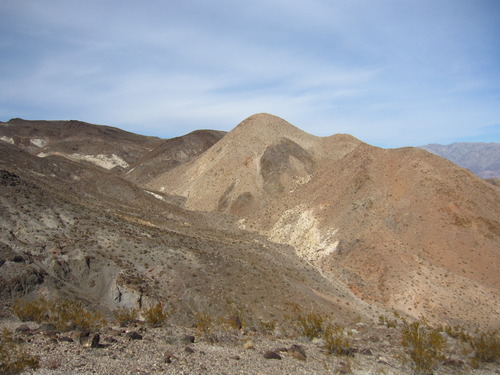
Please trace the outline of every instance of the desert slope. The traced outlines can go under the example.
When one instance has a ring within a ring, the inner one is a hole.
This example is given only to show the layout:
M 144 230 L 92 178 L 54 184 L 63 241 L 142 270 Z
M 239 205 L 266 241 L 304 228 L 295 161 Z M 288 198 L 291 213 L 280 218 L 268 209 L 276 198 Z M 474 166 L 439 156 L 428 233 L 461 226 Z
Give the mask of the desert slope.
M 436 322 L 478 324 L 490 326 L 498 325 L 500 279 L 498 275 L 500 226 L 500 190 L 450 162 L 425 151 L 414 148 L 386 150 L 370 146 L 350 136 L 342 135 L 320 138 L 305 133 L 283 120 L 272 115 L 258 114 L 246 119 L 203 155 L 152 180 L 148 188 L 186 197 L 186 207 L 195 210 L 226 212 L 238 216 L 242 227 L 258 231 L 274 241 L 292 245 L 298 254 L 315 265 L 333 280 L 342 280 L 357 296 Z

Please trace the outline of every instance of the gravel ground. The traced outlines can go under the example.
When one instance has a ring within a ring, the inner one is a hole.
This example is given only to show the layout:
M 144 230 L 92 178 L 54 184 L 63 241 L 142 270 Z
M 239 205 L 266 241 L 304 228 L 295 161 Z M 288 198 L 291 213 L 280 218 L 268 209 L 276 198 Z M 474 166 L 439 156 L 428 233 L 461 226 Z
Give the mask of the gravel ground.
M 99 343 L 94 339 L 94 348 L 89 344 L 93 336 L 89 336 L 88 346 L 82 345 L 81 332 L 54 332 L 41 325 L 10 320 L 0 322 L 0 327 L 9 329 L 17 341 L 22 343 L 27 352 L 40 358 L 40 368 L 24 372 L 31 374 L 155 374 L 340 374 L 411 374 L 410 370 L 397 359 L 398 336 L 395 330 L 381 326 L 371 327 L 359 326 L 354 329 L 351 342 L 356 351 L 351 357 L 326 355 L 321 340 L 313 341 L 281 335 L 265 335 L 247 330 L 229 332 L 220 330 L 207 337 L 201 337 L 195 329 L 175 326 L 160 328 L 147 328 L 140 326 L 125 328 L 114 326 L 99 331 Z M 482 369 L 473 370 L 465 363 L 465 359 L 456 357 L 455 362 L 440 367 L 434 374 L 500 374 L 500 367 L 495 363 L 485 365 Z

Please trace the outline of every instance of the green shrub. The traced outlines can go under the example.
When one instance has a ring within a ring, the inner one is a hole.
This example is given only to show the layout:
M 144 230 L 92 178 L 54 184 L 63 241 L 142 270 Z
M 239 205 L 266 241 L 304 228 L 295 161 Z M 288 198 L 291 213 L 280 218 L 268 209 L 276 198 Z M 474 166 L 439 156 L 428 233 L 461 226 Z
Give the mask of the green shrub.
M 159 302 L 156 305 L 146 309 L 143 311 L 145 322 L 149 325 L 154 327 L 158 327 L 164 324 L 169 318 L 173 311 L 167 311 L 164 304 Z
M 119 324 L 120 325 L 126 326 L 133 323 L 137 321 L 139 312 L 137 309 L 132 308 L 122 307 L 120 306 L 113 311 L 113 315 L 115 322 Z
M 347 355 L 351 355 L 350 342 L 349 335 L 345 333 L 344 328 L 338 325 L 334 325 L 330 323 L 326 327 L 323 336 L 324 341 L 325 339 L 325 348 L 328 354 L 340 355 L 344 356 Z
M 0 373 L 3 374 L 8 375 L 21 373 L 24 369 L 29 368 L 35 369 L 39 367 L 39 358 L 28 354 L 22 346 L 15 342 L 10 331 L 4 329 L 0 335 Z
M 412 369 L 415 374 L 429 374 L 445 359 L 444 355 L 446 342 L 443 336 L 436 330 L 428 326 L 425 321 L 417 321 L 410 324 L 403 320 L 402 333 L 402 344 L 405 349 L 406 355 L 403 359 L 405 363 L 409 362 Z

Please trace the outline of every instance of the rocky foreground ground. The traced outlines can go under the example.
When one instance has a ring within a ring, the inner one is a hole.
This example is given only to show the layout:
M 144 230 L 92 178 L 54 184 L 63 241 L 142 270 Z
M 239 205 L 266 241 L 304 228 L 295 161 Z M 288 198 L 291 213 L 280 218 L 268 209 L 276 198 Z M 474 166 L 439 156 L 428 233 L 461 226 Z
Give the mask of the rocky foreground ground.
M 384 325 L 368 326 L 361 323 L 345 330 L 349 333 L 350 349 L 343 355 L 326 354 L 324 339 L 311 340 L 275 330 L 266 334 L 250 328 L 236 329 L 215 329 L 208 333 L 201 333 L 198 329 L 169 325 L 164 327 L 152 328 L 136 324 L 127 327 L 111 326 L 102 329 L 97 333 L 87 334 L 80 331 L 59 332 L 49 324 L 25 323 L 13 318 L 1 320 L 0 328 L 10 330 L 13 341 L 31 355 L 39 358 L 39 368 L 35 370 L 29 369 L 24 373 L 35 374 L 150 374 L 159 373 L 182 374 L 412 374 L 411 362 L 404 362 L 405 353 L 401 343 L 400 330 Z M 500 374 L 499 363 L 481 363 L 479 368 L 471 368 L 471 355 L 461 343 L 443 333 L 447 341 L 448 352 L 445 360 L 438 365 L 434 374 Z

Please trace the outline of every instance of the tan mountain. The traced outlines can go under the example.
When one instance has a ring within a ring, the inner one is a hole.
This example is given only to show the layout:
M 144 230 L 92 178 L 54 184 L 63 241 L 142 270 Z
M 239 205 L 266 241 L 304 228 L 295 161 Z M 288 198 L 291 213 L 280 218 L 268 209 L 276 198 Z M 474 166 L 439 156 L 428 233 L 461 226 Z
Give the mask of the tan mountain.
M 176 308 L 174 321 L 192 325 L 195 313 L 205 313 L 215 316 L 236 312 L 256 326 L 262 321 L 281 318 L 291 312 L 294 304 L 312 308 L 319 313 L 335 313 L 337 321 L 372 320 L 385 310 L 369 309 L 369 305 L 353 294 L 345 286 L 331 283 L 312 266 L 302 261 L 290 247 L 274 243 L 255 233 L 249 233 L 234 226 L 231 220 L 222 214 L 193 212 L 172 204 L 175 200 L 165 194 L 142 189 L 113 171 L 56 154 L 42 157 L 30 154 L 25 148 L 5 141 L 0 143 L 0 286 L 0 303 L 6 307 L 19 297 L 33 298 L 40 295 L 51 297 L 57 295 L 76 297 L 95 307 L 109 311 L 119 306 L 137 308 L 161 301 Z
M 291 245 L 302 258 L 313 264 L 332 281 L 342 281 L 359 297 L 435 322 L 464 323 L 498 326 L 500 275 L 499 277 L 500 190 L 447 160 L 416 148 L 386 150 L 370 146 L 348 135 L 336 135 L 322 139 L 305 133 L 281 119 L 267 114 L 259 114 L 246 119 L 214 146 L 198 157 L 153 179 L 147 186 L 156 191 L 179 195 L 186 199 L 186 207 L 193 210 L 226 212 L 237 216 L 241 227 L 264 234 L 273 241 Z
M 159 145 L 163 142 L 158 138 L 138 135 L 109 126 L 95 125 L 73 120 L 67 121 L 33 121 L 16 118 L 0 124 L 0 141 L 20 146 L 32 154 L 41 157 L 53 155 L 63 156 L 72 160 L 93 164 L 109 170 L 114 168 L 121 169 L 127 168 L 131 164 Z
M 221 131 L 207 130 L 197 130 L 186 135 L 170 139 L 164 140 L 157 146 L 123 171 L 123 177 L 126 179 L 142 186 L 152 179 L 183 163 L 191 160 L 197 157 L 207 150 L 220 140 L 226 133 Z

